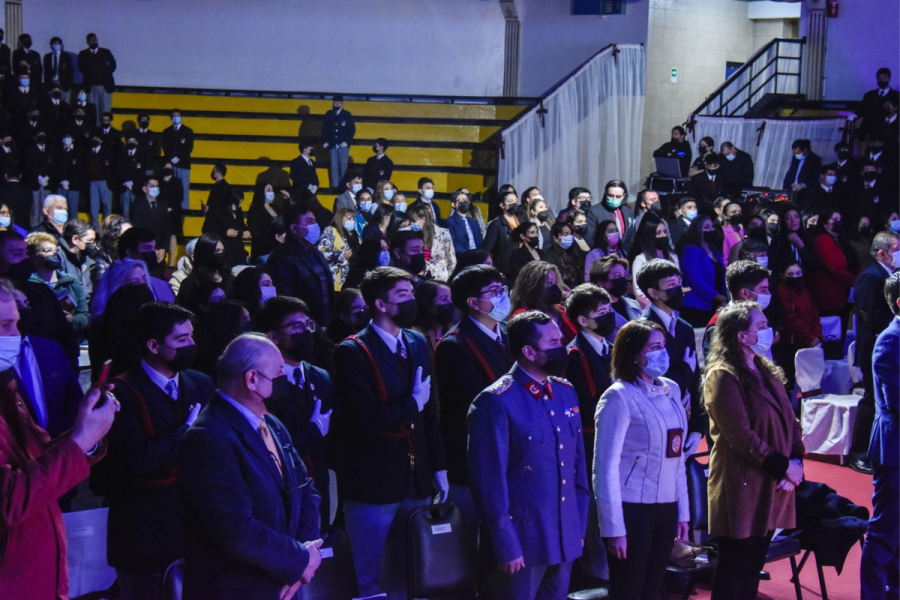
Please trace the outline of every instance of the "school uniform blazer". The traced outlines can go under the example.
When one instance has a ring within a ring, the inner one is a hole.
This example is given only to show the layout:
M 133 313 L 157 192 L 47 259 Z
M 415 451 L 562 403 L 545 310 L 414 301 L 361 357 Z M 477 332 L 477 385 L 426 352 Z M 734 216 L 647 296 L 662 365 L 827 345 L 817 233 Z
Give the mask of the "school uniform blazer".
M 900 318 L 895 316 L 889 325 L 877 338 L 874 349 L 873 360 L 875 404 L 875 419 L 873 424 L 868 456 L 873 465 L 881 465 L 894 468 L 900 467 L 900 406 L 900 369 L 898 369 L 897 358 L 900 353 Z

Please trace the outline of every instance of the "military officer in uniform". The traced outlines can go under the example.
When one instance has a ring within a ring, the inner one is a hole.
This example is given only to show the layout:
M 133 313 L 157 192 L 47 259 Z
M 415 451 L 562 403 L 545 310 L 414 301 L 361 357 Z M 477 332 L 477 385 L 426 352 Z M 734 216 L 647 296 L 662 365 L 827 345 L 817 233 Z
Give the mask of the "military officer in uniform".
M 508 324 L 509 345 L 516 362 L 510 371 L 476 397 L 468 413 L 469 446 L 468 451 L 469 477 L 472 494 L 481 519 L 482 557 L 479 588 L 487 599 L 554 600 L 566 597 L 573 560 L 581 556 L 590 494 L 586 472 L 582 426 L 577 396 L 571 384 L 559 376 L 565 373 L 568 357 L 559 329 L 551 317 L 538 311 L 529 311 L 516 316 Z

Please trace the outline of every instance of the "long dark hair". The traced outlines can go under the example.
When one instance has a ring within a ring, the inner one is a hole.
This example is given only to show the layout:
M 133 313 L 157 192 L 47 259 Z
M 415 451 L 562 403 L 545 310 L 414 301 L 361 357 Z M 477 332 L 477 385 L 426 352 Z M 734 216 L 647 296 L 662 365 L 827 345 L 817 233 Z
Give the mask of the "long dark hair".
M 243 332 L 241 323 L 245 307 L 244 303 L 236 300 L 222 300 L 212 305 L 197 334 L 197 354 L 196 363 L 194 368 L 211 376 L 215 375 L 216 362 L 228 344 Z
M 252 317 L 255 317 L 256 313 L 261 307 L 261 294 L 260 281 L 263 275 L 267 275 L 268 271 L 262 267 L 246 267 L 236 276 L 232 289 L 232 298 L 240 302 L 245 306 Z
M 642 253 L 645 255 L 648 261 L 657 258 L 656 235 L 656 229 L 663 221 L 657 216 L 651 212 L 647 212 L 642 220 L 639 229 L 632 242 L 632 246 L 629 251 L 629 259 L 632 264 L 637 257 Z M 672 250 L 667 247 L 664 251 L 664 258 L 674 263 Z
M 211 233 L 205 233 L 199 239 L 195 247 L 192 274 L 195 270 L 201 278 L 205 280 L 213 281 L 216 270 L 211 264 L 212 258 L 216 251 L 217 245 L 224 242 L 218 235 Z M 226 273 L 219 273 L 220 276 L 224 277 Z
M 607 227 L 611 224 L 615 224 L 613 220 L 604 220 L 599 222 L 595 230 L 595 239 L 593 249 L 599 249 L 605 253 L 606 253 L 609 247 L 606 232 Z M 622 242 L 620 238 L 620 246 Z

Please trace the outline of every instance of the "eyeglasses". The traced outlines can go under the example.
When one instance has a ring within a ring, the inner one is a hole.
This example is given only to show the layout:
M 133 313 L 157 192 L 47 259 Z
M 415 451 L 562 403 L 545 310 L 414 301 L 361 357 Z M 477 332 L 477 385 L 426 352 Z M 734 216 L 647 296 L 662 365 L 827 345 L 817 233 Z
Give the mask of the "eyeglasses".
M 298 321 L 286 324 L 276 329 L 283 330 L 288 330 L 288 333 L 294 333 L 315 332 L 317 329 L 317 325 L 315 321 L 311 319 L 304 321 Z
M 478 294 L 479 297 L 486 295 L 490 297 L 501 297 L 505 293 L 507 293 L 507 286 L 499 286 L 497 287 L 493 287 L 487 290 L 483 291 Z

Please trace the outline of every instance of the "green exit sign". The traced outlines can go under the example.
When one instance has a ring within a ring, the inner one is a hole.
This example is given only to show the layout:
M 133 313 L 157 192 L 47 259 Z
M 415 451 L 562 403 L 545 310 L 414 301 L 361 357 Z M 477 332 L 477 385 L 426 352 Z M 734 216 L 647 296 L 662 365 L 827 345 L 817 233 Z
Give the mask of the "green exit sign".
M 672 84 L 677 82 L 678 73 L 678 69 L 676 68 L 672 68 L 671 71 L 671 80 Z

